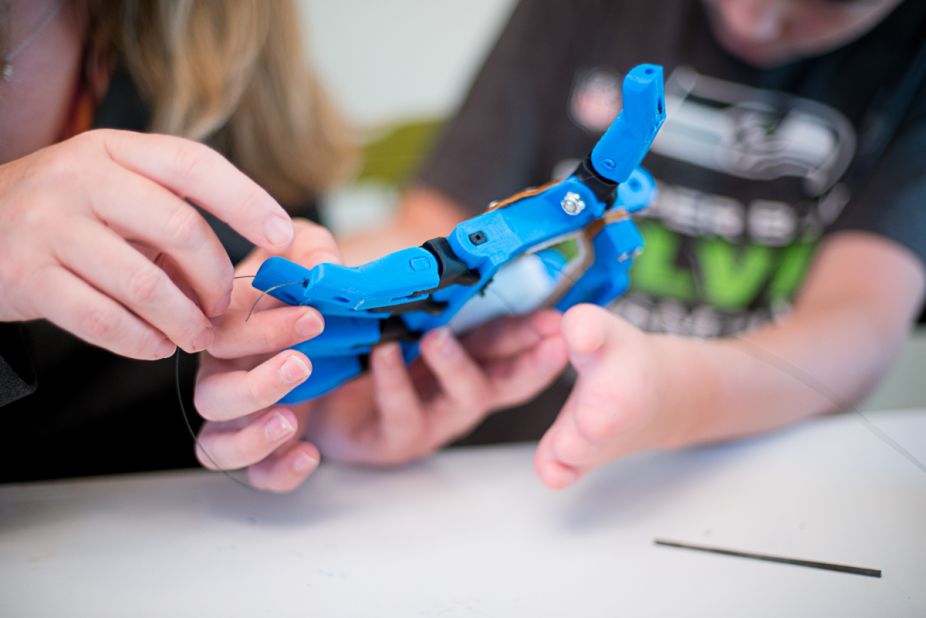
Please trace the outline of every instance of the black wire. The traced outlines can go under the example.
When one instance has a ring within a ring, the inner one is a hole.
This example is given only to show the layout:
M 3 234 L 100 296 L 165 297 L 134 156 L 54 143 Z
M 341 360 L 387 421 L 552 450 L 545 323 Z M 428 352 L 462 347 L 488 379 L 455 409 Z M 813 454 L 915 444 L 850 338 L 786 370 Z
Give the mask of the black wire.
M 267 295 L 278 289 L 295 285 L 301 285 L 304 287 L 308 285 L 308 280 L 296 281 L 283 283 L 272 286 L 263 291 L 253 303 L 245 319 L 245 322 L 249 321 L 259 302 Z
M 182 350 L 178 347 L 175 353 L 175 387 L 182 418 L 193 440 L 195 448 L 204 455 L 215 468 L 217 470 L 236 483 L 251 490 L 256 490 L 253 486 L 232 475 L 229 471 L 221 467 L 200 443 L 189 419 L 182 394 L 180 365 Z
M 863 422 L 864 426 L 874 435 L 926 474 L 926 465 L 909 451 L 877 426 L 874 422 L 857 407 L 840 400 L 830 388 L 799 367 L 744 336 L 734 336 L 739 341 L 744 343 L 756 352 L 750 355 L 778 369 L 812 390 L 821 396 L 837 409 L 842 409 L 852 413 Z
M 738 550 L 660 539 L 656 538 L 654 541 L 654 545 L 699 551 L 728 556 L 744 558 L 833 571 L 878 578 L 882 576 L 881 570 L 863 567 L 859 567 L 841 564 L 795 558 Z
M 926 474 L 926 465 L 909 451 L 882 430 L 856 406 L 843 400 L 830 388 L 807 371 L 747 337 L 746 333 L 741 333 L 729 335 L 730 339 L 744 343 L 746 347 L 738 348 L 743 352 L 791 377 L 823 398 L 835 409 L 852 413 L 860 420 L 868 431 L 886 445 L 905 458 L 921 471 Z M 692 253 L 691 243 L 685 243 L 683 250 L 689 266 L 695 288 L 700 298 L 705 298 L 703 275 L 698 267 L 699 263 Z M 667 330 L 660 314 L 657 310 L 655 314 L 662 323 L 663 330 Z

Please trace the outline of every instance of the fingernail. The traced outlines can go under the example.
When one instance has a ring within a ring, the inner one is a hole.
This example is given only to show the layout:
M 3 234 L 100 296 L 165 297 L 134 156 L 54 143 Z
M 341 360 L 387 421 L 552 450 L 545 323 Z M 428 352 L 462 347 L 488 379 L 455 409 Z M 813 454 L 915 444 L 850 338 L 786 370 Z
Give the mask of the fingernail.
M 557 465 L 548 467 L 548 479 L 551 485 L 555 488 L 563 488 L 573 483 L 579 478 L 579 474 L 576 470 L 559 465 Z
M 176 348 L 175 344 L 170 341 L 165 339 L 158 346 L 155 354 L 157 358 L 166 358 L 170 356 L 175 352 Z
M 318 314 L 313 311 L 309 311 L 299 318 L 295 324 L 295 332 L 297 336 L 305 338 L 313 337 L 321 333 L 323 329 L 323 323 Z
M 440 328 L 435 330 L 432 336 L 433 340 L 432 344 L 437 352 L 441 355 L 447 357 L 453 357 L 458 351 L 457 343 L 450 332 L 448 328 Z
M 284 382 L 289 383 L 294 383 L 305 379 L 309 374 L 311 370 L 310 366 L 301 358 L 297 356 L 290 356 L 283 364 L 280 369 L 280 375 Z
M 273 442 L 281 439 L 293 433 L 295 428 L 291 422 L 281 413 L 277 411 L 269 420 L 265 425 L 265 436 L 267 440 Z
M 264 228 L 267 239 L 274 245 L 286 245 L 292 240 L 294 232 L 291 222 L 287 219 L 275 216 L 269 219 L 265 224 Z
M 231 290 L 228 290 L 223 296 L 216 304 L 212 312 L 212 317 L 219 316 L 227 310 L 231 303 Z
M 378 355 L 382 364 L 391 367 L 397 366 L 403 362 L 400 345 L 394 343 L 386 343 L 379 347 Z
M 303 451 L 299 451 L 293 459 L 291 465 L 293 470 L 298 473 L 303 473 L 317 466 L 319 461 Z
M 206 349 L 213 342 L 213 332 L 211 328 L 207 328 L 194 338 L 192 345 L 193 351 L 201 351 Z

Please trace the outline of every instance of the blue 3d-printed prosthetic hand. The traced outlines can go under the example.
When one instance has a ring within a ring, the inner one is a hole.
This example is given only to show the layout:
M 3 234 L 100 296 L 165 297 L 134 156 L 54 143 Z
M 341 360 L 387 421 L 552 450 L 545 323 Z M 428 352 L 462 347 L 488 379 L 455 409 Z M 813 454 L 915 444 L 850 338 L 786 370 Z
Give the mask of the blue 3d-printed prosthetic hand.
M 308 269 L 277 256 L 264 261 L 252 285 L 288 304 L 313 306 L 325 316 L 325 330 L 320 336 L 295 346 L 312 360 L 314 369 L 309 379 L 291 391 L 281 402 L 295 403 L 318 397 L 364 372 L 371 348 L 385 341 L 400 341 L 407 363 L 419 355 L 417 342 L 425 332 L 445 324 L 458 333 L 503 314 L 524 314 L 547 305 L 563 310 L 583 301 L 606 306 L 625 291 L 632 258 L 642 249 L 642 240 L 629 215 L 651 201 L 655 188 L 651 176 L 638 167 L 665 118 L 662 68 L 641 64 L 627 74 L 623 82 L 623 110 L 588 155 L 568 178 L 522 192 L 490 206 L 486 212 L 458 224 L 450 234 L 354 268 L 327 263 Z

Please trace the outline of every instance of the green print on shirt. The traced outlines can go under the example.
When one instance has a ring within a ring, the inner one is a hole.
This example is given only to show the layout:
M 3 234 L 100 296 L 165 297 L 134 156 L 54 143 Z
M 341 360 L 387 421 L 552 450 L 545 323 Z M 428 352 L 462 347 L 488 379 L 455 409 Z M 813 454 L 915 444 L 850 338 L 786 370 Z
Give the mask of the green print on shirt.
M 689 260 L 698 266 L 702 286 L 697 286 L 692 271 L 680 265 L 681 237 L 658 222 L 645 220 L 637 222 L 644 239 L 644 251 L 636 260 L 631 272 L 632 289 L 638 292 L 690 302 L 702 302 L 719 309 L 737 311 L 746 310 L 760 294 L 764 305 L 790 300 L 802 281 L 817 241 L 802 240 L 783 247 L 772 247 L 761 245 L 736 245 L 718 237 L 694 239 Z

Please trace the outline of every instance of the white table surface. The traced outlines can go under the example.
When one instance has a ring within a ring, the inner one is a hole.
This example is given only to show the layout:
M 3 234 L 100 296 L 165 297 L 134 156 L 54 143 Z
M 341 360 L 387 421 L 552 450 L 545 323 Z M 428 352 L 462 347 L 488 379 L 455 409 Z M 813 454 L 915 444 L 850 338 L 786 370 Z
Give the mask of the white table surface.
M 874 437 L 854 415 L 816 420 L 774 435 L 723 446 L 633 457 L 604 468 L 565 492 L 546 491 L 533 476 L 529 445 L 459 449 L 396 470 L 382 471 L 325 465 L 304 488 L 290 496 L 268 496 L 242 488 L 222 476 L 201 471 L 0 487 L 0 616 L 926 616 L 926 474 Z M 656 537 L 881 569 L 880 579 L 653 546 Z M 926 410 L 870 413 L 877 425 L 926 461 Z

